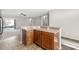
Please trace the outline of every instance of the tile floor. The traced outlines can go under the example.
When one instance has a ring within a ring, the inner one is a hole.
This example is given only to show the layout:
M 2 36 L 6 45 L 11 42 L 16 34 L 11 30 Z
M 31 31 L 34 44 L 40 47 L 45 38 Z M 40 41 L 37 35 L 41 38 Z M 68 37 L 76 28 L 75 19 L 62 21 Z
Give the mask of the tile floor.
M 5 32 L 1 35 L 0 36 L 0 50 L 42 50 L 42 48 L 41 48 L 35 44 L 33 44 L 29 46 L 25 46 L 22 44 L 21 43 L 21 39 L 20 32 L 13 31 L 11 32 Z

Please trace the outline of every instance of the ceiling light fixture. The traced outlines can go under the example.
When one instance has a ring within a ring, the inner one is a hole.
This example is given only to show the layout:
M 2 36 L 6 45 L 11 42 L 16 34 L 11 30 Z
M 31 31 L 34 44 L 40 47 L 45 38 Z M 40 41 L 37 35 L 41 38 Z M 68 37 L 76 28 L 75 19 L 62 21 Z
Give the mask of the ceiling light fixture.
M 26 14 L 22 13 L 20 13 L 21 15 L 26 16 Z
M 22 16 L 28 16 L 22 12 L 20 13 L 18 14 Z

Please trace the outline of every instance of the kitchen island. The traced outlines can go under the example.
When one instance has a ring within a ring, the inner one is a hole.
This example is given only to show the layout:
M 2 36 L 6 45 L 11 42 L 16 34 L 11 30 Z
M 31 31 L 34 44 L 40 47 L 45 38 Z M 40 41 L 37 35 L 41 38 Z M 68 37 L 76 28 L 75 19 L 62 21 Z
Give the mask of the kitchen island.
M 44 49 L 48 50 L 52 50 L 61 49 L 61 33 L 60 28 L 55 27 L 43 26 L 26 26 L 28 27 L 24 27 L 20 28 L 22 29 L 21 35 L 22 33 L 21 37 L 22 35 L 22 45 L 23 43 L 26 47 L 26 45 L 31 45 L 33 43 L 37 44 L 39 46 Z

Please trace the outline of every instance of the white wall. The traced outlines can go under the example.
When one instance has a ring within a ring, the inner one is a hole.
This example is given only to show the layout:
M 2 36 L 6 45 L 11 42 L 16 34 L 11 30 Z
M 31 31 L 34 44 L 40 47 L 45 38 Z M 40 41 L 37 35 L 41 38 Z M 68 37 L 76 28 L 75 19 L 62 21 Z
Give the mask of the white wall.
M 35 26 L 41 26 L 41 18 L 39 17 L 35 17 L 33 18 L 32 19 L 32 25 Z
M 62 28 L 62 36 L 69 37 L 69 38 L 78 39 L 79 41 L 79 10 L 53 10 L 49 12 L 49 17 L 50 21 L 49 19 L 49 25 L 52 26 L 57 26 Z
M 43 14 L 45 15 L 40 15 L 42 16 L 32 18 L 32 25 L 37 26 L 47 26 L 48 24 L 48 14 Z M 44 16 L 45 16 L 45 17 L 44 18 Z
M 28 18 L 18 17 L 16 19 L 16 28 L 18 29 L 22 27 L 23 26 L 29 26 L 30 23 Z
M 0 11 L 0 17 L 1 15 L 1 9 Z

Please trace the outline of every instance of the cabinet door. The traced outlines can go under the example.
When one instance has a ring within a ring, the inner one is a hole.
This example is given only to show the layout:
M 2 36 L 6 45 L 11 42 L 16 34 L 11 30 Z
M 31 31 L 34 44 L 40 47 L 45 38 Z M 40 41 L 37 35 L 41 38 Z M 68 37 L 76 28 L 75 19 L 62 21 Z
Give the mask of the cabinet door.
M 40 46 L 41 46 L 41 31 L 35 30 L 34 31 L 34 42 Z
M 22 42 L 25 46 L 26 44 L 26 31 L 24 30 L 22 30 Z
M 49 50 L 54 49 L 54 34 L 52 33 L 46 32 L 42 32 L 42 48 Z
M 29 45 L 33 43 L 33 31 L 31 30 L 29 31 L 27 31 L 26 42 L 27 40 L 27 45 Z
M 38 38 L 37 32 L 38 31 L 34 30 L 34 43 L 36 43 Z
M 41 35 L 42 37 L 41 31 L 38 31 L 38 43 L 40 46 L 41 48 Z

